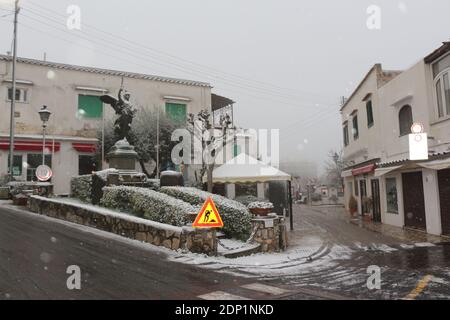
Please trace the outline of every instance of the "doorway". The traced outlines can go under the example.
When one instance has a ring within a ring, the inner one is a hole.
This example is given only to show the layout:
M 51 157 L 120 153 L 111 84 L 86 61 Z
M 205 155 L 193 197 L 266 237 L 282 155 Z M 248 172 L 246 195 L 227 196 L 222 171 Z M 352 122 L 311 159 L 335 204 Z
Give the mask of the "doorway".
M 379 181 L 378 179 L 374 179 L 372 180 L 371 181 L 372 203 L 373 209 L 372 207 L 373 217 L 373 221 L 376 222 L 380 222 L 381 224 L 381 216 L 380 195 L 380 190 Z
M 413 172 L 409 173 L 402 173 L 403 192 L 404 208 L 405 226 L 416 229 L 426 230 L 426 224 L 425 207 L 423 185 L 422 172 Z
M 368 209 L 366 205 L 365 199 L 367 196 L 367 191 L 366 180 L 360 180 L 359 183 L 360 187 L 359 194 L 360 196 L 361 210 L 360 214 L 363 215 L 368 212 Z

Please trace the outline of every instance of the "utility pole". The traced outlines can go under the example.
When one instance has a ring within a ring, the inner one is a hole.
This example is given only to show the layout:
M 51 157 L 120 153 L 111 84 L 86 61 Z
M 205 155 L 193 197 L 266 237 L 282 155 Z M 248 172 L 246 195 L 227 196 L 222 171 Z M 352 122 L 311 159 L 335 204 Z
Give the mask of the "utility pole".
M 160 109 L 158 105 L 157 110 L 157 126 L 156 139 L 157 137 L 156 146 L 156 178 L 159 179 L 160 177 L 160 167 L 159 163 L 160 153 Z
M 10 179 L 12 180 L 14 175 L 13 171 L 14 149 L 15 119 L 15 115 L 16 93 L 16 75 L 17 53 L 17 31 L 19 8 L 19 0 L 15 0 L 14 26 L 13 45 L 12 75 L 12 85 L 10 119 L 10 135 L 9 158 L 10 163 L 9 169 Z

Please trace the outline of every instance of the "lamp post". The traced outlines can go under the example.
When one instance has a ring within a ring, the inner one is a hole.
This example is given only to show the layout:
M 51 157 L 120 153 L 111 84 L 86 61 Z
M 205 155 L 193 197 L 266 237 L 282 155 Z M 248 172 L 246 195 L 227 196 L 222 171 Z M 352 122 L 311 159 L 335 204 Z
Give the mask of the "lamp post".
M 42 123 L 43 131 L 43 138 L 42 157 L 42 165 L 45 165 L 45 151 L 46 137 L 46 133 L 47 123 L 50 117 L 51 113 L 47 108 L 48 107 L 44 105 L 40 110 L 38 113 L 43 124 Z
M 17 53 L 17 44 L 18 22 L 18 17 L 20 8 L 19 7 L 19 0 L 15 0 L 14 5 L 15 3 L 14 14 L 14 24 L 13 47 L 12 70 L 12 78 L 11 99 L 10 122 L 10 131 L 9 162 L 10 160 L 9 167 L 9 174 L 12 181 L 14 175 L 13 170 L 14 148 L 15 121 L 16 90 L 16 75 Z

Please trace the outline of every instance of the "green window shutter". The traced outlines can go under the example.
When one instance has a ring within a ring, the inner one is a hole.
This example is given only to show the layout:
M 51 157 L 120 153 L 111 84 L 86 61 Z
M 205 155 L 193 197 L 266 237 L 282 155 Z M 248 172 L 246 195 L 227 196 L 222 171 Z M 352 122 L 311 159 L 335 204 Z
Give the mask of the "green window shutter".
M 169 118 L 175 122 L 179 123 L 186 122 L 187 118 L 187 109 L 185 104 L 167 103 L 166 102 L 165 111 Z
M 241 152 L 241 146 L 237 145 L 234 145 L 234 147 L 233 151 L 234 157 L 237 157 Z
M 81 115 L 86 118 L 100 118 L 102 117 L 102 113 L 103 107 L 102 102 L 98 96 L 83 95 L 79 95 L 78 98 L 78 110 Z

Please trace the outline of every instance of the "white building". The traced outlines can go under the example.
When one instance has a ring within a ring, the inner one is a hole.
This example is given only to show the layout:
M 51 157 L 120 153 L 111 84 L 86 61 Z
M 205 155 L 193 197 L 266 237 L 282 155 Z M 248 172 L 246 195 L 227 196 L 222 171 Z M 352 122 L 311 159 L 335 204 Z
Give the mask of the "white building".
M 109 94 L 115 96 L 123 81 L 124 87 L 130 91 L 133 103 L 139 108 L 163 108 L 169 116 L 181 120 L 185 120 L 188 113 L 196 113 L 203 109 L 211 110 L 211 87 L 208 83 L 149 75 L 48 62 L 30 59 L 19 58 L 17 65 L 17 78 L 15 126 L 14 176 L 19 180 L 33 180 L 36 168 L 42 161 L 42 129 L 38 112 L 44 104 L 51 110 L 52 115 L 48 124 L 47 161 L 54 171 L 53 182 L 55 186 L 55 192 L 61 194 L 69 192 L 69 182 L 72 176 L 89 173 L 94 169 L 92 157 L 97 147 L 97 133 L 102 124 L 102 119 L 114 116 L 114 111 L 108 105 L 104 108 L 99 96 Z M 0 106 L 2 110 L 0 118 L 0 176 L 8 173 L 10 99 L 12 98 L 11 79 L 12 60 L 10 56 L 0 55 Z
M 349 167 L 343 174 L 345 185 L 345 202 L 347 206 L 351 195 L 357 199 L 359 214 L 371 213 L 375 221 L 397 226 L 421 229 L 435 235 L 450 234 L 450 45 L 449 41 L 409 69 L 402 72 L 396 71 L 384 71 L 379 63 L 373 67 L 341 109 L 344 135 L 344 158 Z M 425 161 L 409 161 L 409 137 L 411 125 L 416 122 L 424 124 L 424 130 L 428 135 L 429 159 Z M 373 201 L 363 201 L 368 198 Z

